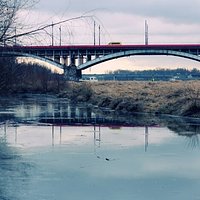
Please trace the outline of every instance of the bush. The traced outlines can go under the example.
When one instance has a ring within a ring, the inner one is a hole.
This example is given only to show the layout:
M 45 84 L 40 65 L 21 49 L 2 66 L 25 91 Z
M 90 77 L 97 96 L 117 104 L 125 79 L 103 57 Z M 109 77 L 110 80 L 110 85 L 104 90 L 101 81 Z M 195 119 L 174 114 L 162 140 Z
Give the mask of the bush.
M 134 112 L 141 112 L 143 111 L 143 107 L 141 103 L 137 102 L 129 101 L 128 100 L 120 102 L 116 108 L 116 111 L 131 112 L 129 113 Z
M 184 116 L 187 116 L 200 117 L 200 105 L 194 102 L 191 103 L 185 106 L 185 108 L 182 112 L 181 114 Z

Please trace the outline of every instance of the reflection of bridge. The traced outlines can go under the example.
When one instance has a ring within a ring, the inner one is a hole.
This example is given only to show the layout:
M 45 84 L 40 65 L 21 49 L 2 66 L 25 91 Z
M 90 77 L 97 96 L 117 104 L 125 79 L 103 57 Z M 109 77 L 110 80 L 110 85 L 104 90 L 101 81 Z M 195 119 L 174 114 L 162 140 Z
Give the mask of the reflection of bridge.
M 0 48 L 0 56 L 22 56 L 35 58 L 57 66 L 64 69 L 66 78 L 71 80 L 75 80 L 81 77 L 81 71 L 97 64 L 113 59 L 135 55 L 168 55 L 182 57 L 193 60 L 200 61 L 200 44 L 178 44 L 174 45 L 94 45 L 60 46 L 25 46 L 3 47 Z
M 53 147 L 56 143 L 61 145 L 63 143 L 62 138 L 63 134 L 67 133 L 69 133 L 62 130 L 67 127 L 69 127 L 62 124 L 32 124 L 32 127 L 28 122 L 28 126 L 27 125 L 26 123 L 20 124 L 11 123 L 8 121 L 6 121 L 0 124 L 0 143 L 3 142 L 7 143 L 8 138 L 11 138 L 7 135 L 11 133 L 12 137 L 12 141 L 16 144 L 20 144 L 19 137 L 18 139 L 19 129 L 17 129 L 21 126 L 26 126 L 29 127 L 29 125 L 31 130 L 33 126 L 42 127 L 46 127 L 46 128 L 49 132 L 48 137 L 45 139 L 50 138 L 51 138 L 51 144 Z M 101 126 L 100 124 L 94 124 L 91 126 L 90 124 L 91 129 L 92 130 L 87 133 L 91 133 L 93 134 L 94 146 L 94 150 L 95 154 L 97 154 L 96 149 L 101 147 L 102 137 L 102 127 L 113 127 L 111 126 L 105 125 Z M 144 129 L 145 129 L 144 134 L 144 149 L 146 153 L 148 149 L 148 139 L 149 135 L 148 126 L 145 126 Z M 110 159 L 106 158 L 104 158 L 108 161 Z M 137 128 L 139 126 L 133 126 Z M 8 129 L 12 129 L 11 131 L 9 130 L 8 132 Z M 39 139 L 40 141 L 40 137 L 36 137 Z M 21 136 L 20 138 L 23 140 Z M 96 156 L 100 158 L 98 155 Z M 40 133 L 43 134 L 43 132 Z M 79 136 L 82 137 L 82 135 Z
M 75 118 L 67 117 L 60 117 L 56 118 L 48 117 L 40 117 L 39 120 L 40 123 L 44 123 L 57 125 L 60 124 L 64 125 L 81 126 L 95 125 L 110 126 L 110 127 L 117 126 L 117 127 L 124 126 L 135 126 L 135 124 L 131 124 L 130 122 L 116 119 L 111 118 L 99 117 L 73 117 Z

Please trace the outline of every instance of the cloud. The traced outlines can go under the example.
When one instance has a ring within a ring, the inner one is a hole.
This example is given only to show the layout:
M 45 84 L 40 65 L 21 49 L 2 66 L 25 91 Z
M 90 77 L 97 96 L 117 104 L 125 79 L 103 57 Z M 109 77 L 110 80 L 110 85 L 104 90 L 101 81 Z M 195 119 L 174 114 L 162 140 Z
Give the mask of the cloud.
M 200 5 L 200 1 L 196 0 L 192 0 L 188 1 L 184 0 L 178 0 L 174 1 L 170 0 L 142 0 L 138 1 L 134 0 L 112 0 L 108 1 L 104 0 L 99 1 L 81 0 L 59 0 L 59 2 L 51 1 L 41 0 L 36 7 L 33 16 L 39 16 L 42 21 L 42 16 L 46 16 L 46 22 L 58 21 L 64 19 L 85 14 L 90 15 L 94 15 L 97 25 L 101 24 L 101 37 L 103 43 L 107 43 L 111 41 L 119 41 L 126 44 L 133 43 L 137 43 L 144 44 L 144 20 L 147 19 L 149 24 L 149 41 L 152 43 L 200 43 L 199 35 L 200 25 L 199 21 L 200 15 L 199 9 Z M 85 22 L 74 22 L 75 26 L 80 26 L 80 30 L 76 29 L 70 24 L 68 27 L 73 35 L 73 41 L 71 38 L 72 43 L 92 43 L 93 27 L 93 21 L 85 18 Z
M 143 0 L 138 1 L 134 0 L 109 0 L 111 1 L 103 0 L 99 1 L 83 0 L 59 0 L 59 3 L 55 1 L 51 1 L 41 0 L 39 5 L 41 10 L 50 10 L 54 12 L 60 11 L 63 12 L 75 12 L 84 13 L 93 10 L 106 11 L 111 14 L 112 13 L 123 13 L 141 16 L 144 17 L 154 17 L 159 18 L 175 23 L 199 23 L 200 14 L 199 9 L 200 5 L 200 1 L 196 0 L 192 0 L 188 1 L 184 0 L 147 0 L 149 1 Z

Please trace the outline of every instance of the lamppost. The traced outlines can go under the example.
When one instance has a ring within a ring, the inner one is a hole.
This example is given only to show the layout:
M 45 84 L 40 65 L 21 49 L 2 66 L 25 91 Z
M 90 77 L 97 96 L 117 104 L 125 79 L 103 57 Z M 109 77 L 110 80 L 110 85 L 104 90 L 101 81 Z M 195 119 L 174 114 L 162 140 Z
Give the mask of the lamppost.
M 60 47 L 62 44 L 62 34 L 61 36 L 62 30 L 60 25 L 59 29 L 60 37 Z
M 52 46 L 54 46 L 54 25 L 52 21 L 52 35 L 51 33 L 52 41 Z

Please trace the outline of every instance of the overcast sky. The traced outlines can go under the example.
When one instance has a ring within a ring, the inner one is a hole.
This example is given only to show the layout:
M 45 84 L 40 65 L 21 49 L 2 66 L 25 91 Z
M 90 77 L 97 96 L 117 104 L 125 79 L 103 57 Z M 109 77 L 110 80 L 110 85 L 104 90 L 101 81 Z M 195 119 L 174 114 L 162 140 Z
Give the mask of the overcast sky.
M 34 8 L 30 11 L 28 16 L 24 13 L 26 23 L 38 25 L 39 24 L 48 24 L 62 20 L 69 19 L 73 17 L 83 16 L 94 16 L 79 20 L 75 20 L 61 25 L 62 31 L 62 45 L 75 44 L 93 44 L 93 21 L 96 20 L 96 27 L 101 26 L 101 43 L 106 44 L 112 41 L 118 41 L 124 44 L 144 44 L 144 21 L 147 20 L 149 27 L 149 44 L 174 43 L 200 43 L 200 11 L 199 13 L 200 4 L 200 0 L 192 0 L 188 1 L 184 0 L 97 0 L 59 0 L 55 1 L 44 0 L 40 0 Z M 109 71 L 111 66 L 116 65 L 112 69 L 120 68 L 141 69 L 141 67 L 188 67 L 200 67 L 200 63 L 193 61 L 188 61 L 187 59 L 168 57 L 165 56 L 161 57 L 156 56 L 152 57 L 144 57 L 134 57 L 130 59 L 122 59 L 104 64 L 100 67 L 102 71 Z M 50 37 L 44 36 L 41 42 L 38 38 L 39 43 L 48 45 L 52 42 Z M 55 43 L 59 44 L 59 27 L 54 27 Z M 92 72 L 96 72 L 99 67 L 95 67 Z M 98 32 L 98 28 L 96 28 L 96 32 Z M 98 43 L 98 37 L 96 35 L 97 41 Z

